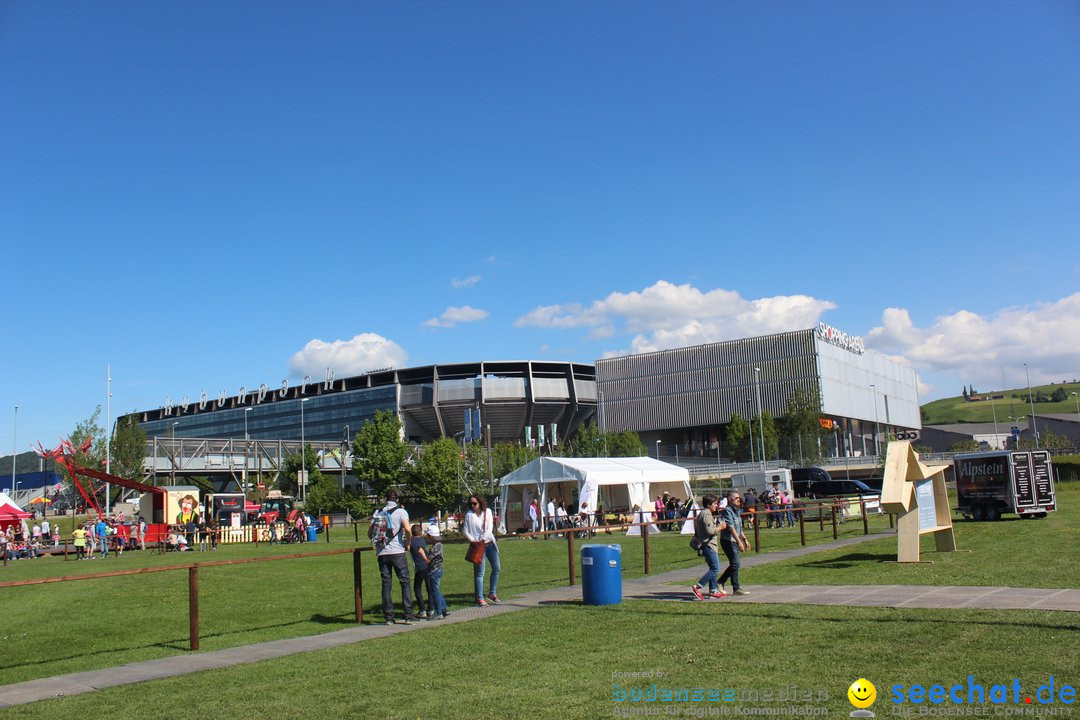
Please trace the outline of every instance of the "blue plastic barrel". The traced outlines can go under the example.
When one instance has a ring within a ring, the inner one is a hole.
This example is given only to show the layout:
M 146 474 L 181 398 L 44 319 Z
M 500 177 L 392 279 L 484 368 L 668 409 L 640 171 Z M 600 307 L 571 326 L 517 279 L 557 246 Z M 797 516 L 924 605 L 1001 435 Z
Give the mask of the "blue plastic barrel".
M 317 541 L 317 532 L 315 527 L 311 526 L 306 528 L 307 535 L 307 539 L 309 542 L 313 542 Z
M 583 601 L 585 605 L 607 605 L 620 603 L 622 598 L 621 577 L 621 546 L 617 544 L 605 545 L 592 544 L 582 546 L 581 555 Z

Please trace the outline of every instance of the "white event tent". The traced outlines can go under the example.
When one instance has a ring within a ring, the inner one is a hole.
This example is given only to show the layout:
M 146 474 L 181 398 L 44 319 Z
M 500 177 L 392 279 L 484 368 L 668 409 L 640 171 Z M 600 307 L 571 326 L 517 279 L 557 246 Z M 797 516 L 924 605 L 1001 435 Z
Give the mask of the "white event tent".
M 628 511 L 637 505 L 646 511 L 653 510 L 653 498 L 666 492 L 683 500 L 691 497 L 688 471 L 684 468 L 647 457 L 581 458 L 541 457 L 500 478 L 500 531 L 505 532 L 508 525 L 514 530 L 528 526 L 526 509 L 533 498 L 538 496 L 541 516 L 549 498 L 556 497 L 567 503 L 567 512 L 572 515 L 581 511 L 584 503 L 586 512 L 594 514 L 599 496 L 606 511 Z

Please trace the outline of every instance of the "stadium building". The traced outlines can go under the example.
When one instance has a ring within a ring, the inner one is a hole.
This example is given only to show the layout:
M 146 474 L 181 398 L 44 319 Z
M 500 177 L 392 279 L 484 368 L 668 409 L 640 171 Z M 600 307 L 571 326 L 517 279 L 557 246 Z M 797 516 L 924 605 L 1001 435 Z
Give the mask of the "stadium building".
M 201 396 L 198 401 L 167 402 L 162 408 L 133 414 L 150 438 L 241 438 L 279 440 L 342 441 L 353 436 L 379 410 L 394 411 L 402 421 L 406 440 L 419 443 L 442 437 L 456 437 L 465 432 L 466 409 L 473 420 L 478 407 L 485 440 L 490 432 L 491 443 L 522 440 L 526 429 L 542 427 L 549 438 L 553 425 L 559 440 L 572 434 L 582 422 L 595 417 L 597 400 L 594 366 L 587 364 L 539 361 L 486 361 L 383 370 L 341 379 L 329 375 L 325 381 L 292 386 L 286 381 L 274 389 L 263 385 L 253 391 L 242 388 L 235 395 Z
M 776 419 L 784 415 L 789 397 L 798 389 L 821 397 L 821 423 L 828 431 L 822 449 L 827 456 L 875 455 L 875 435 L 881 444 L 892 431 L 914 439 L 921 422 L 915 369 L 864 348 L 863 341 L 822 323 L 818 328 L 599 360 L 595 365 L 601 410 L 598 423 L 607 431 L 635 430 L 657 455 L 717 457 L 723 452 L 723 429 L 736 413 L 745 418 L 757 417 L 759 407 Z

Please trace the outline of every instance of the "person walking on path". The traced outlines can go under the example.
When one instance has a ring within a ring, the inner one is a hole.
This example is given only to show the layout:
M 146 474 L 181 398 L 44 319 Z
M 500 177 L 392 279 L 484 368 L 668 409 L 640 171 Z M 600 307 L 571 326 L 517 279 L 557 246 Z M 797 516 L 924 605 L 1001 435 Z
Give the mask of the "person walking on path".
M 411 543 L 410 522 L 408 513 L 398 502 L 398 492 L 391 488 L 386 492 L 386 503 L 383 509 L 376 512 L 369 529 L 369 534 L 375 546 L 380 572 L 382 587 L 382 607 L 387 625 L 394 624 L 394 607 L 392 595 L 392 574 L 396 574 L 401 587 L 404 620 L 404 624 L 413 624 L 416 620 L 413 614 L 413 610 L 409 568 L 406 553 Z
M 494 524 L 492 511 L 488 508 L 483 498 L 478 495 L 470 495 L 468 499 L 469 510 L 465 515 L 464 533 L 470 542 L 485 542 L 483 555 L 478 563 L 474 563 L 474 584 L 476 604 L 482 607 L 487 605 L 500 603 L 497 593 L 498 580 L 501 572 L 501 566 L 499 552 L 493 532 Z M 491 563 L 491 572 L 489 584 L 489 590 L 486 600 L 483 594 L 485 560 Z
M 743 531 L 741 516 L 742 508 L 742 499 L 739 491 L 733 490 L 728 493 L 728 503 L 721 516 L 723 528 L 720 535 L 720 545 L 729 561 L 729 565 L 719 579 L 721 593 L 726 582 L 730 578 L 732 585 L 732 595 L 743 596 L 751 594 L 742 588 L 739 581 L 740 557 L 740 551 L 749 551 L 749 544 Z
M 717 524 L 714 514 L 720 512 L 718 497 L 708 494 L 703 497 L 703 507 L 694 521 L 695 540 L 701 544 L 701 554 L 705 559 L 707 566 L 707 570 L 697 583 L 691 586 L 691 591 L 698 600 L 704 600 L 706 596 L 704 591 L 708 589 L 708 597 L 713 598 L 725 597 L 725 593 L 719 589 L 717 579 L 719 568 L 716 540 L 717 533 L 724 527 L 722 522 Z

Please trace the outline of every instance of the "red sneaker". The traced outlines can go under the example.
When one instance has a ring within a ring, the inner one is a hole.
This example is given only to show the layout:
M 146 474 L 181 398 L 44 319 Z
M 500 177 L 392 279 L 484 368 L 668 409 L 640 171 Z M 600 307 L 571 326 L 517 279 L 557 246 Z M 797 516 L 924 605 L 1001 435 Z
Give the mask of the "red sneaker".
M 487 599 L 488 603 L 496 605 L 502 603 L 495 594 L 488 594 Z
M 717 599 L 726 597 L 727 595 L 723 590 L 717 590 L 710 593 L 708 597 L 710 598 Z
M 488 604 L 486 600 L 481 597 L 476 599 L 476 605 L 482 607 L 486 607 Z
M 705 598 L 699 585 L 696 584 L 691 586 L 691 590 L 698 600 L 704 600 Z

